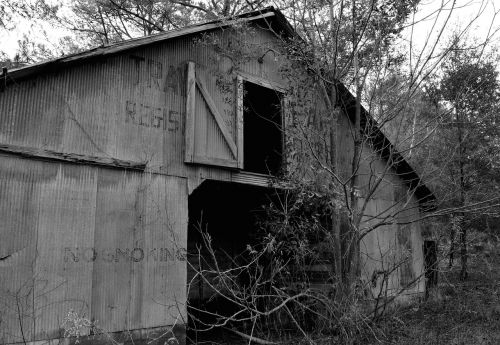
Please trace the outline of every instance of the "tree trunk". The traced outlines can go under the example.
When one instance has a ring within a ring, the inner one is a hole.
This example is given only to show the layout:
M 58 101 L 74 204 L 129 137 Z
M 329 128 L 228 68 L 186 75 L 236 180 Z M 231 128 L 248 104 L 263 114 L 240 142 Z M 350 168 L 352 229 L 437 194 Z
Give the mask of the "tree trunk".
M 360 159 L 362 141 L 361 136 L 360 120 L 361 116 L 361 85 L 359 84 L 358 65 L 358 61 L 357 54 L 354 54 L 355 83 L 356 85 L 356 99 L 355 118 L 353 138 L 354 144 L 353 154 L 351 168 L 350 193 L 350 202 L 349 229 L 350 233 L 348 237 L 349 239 L 348 247 L 349 271 L 349 279 L 350 283 L 354 282 L 359 272 L 359 234 L 358 232 L 360 220 L 357 190 L 358 182 L 357 170 Z
M 468 278 L 467 263 L 467 230 L 465 226 L 462 226 L 461 231 L 460 241 L 461 243 L 461 269 L 460 276 L 461 280 L 465 280 Z M 463 224 L 463 219 L 462 222 Z
M 458 128 L 459 144 L 459 156 L 460 190 L 460 205 L 461 207 L 465 206 L 465 182 L 464 169 L 465 147 L 463 140 L 463 120 L 460 115 L 461 111 L 457 111 Z M 461 211 L 459 221 L 461 253 L 461 267 L 460 278 L 463 280 L 467 279 L 468 274 L 467 271 L 467 233 L 465 221 L 465 214 Z
M 331 170 L 339 176 L 341 175 L 339 167 L 338 152 L 338 144 L 339 140 L 338 135 L 338 129 L 339 111 L 337 104 L 336 71 L 337 71 L 336 60 L 337 52 L 336 47 L 334 44 L 332 54 L 333 58 L 332 75 L 331 77 L 333 82 L 331 87 L 329 108 L 331 117 L 330 136 L 330 164 Z M 337 201 L 333 199 L 332 227 L 333 252 L 334 275 L 341 290 L 344 290 L 343 268 L 342 261 L 343 256 L 341 243 L 342 239 L 341 232 L 341 216 Z M 331 0 L 329 4 L 329 10 L 332 39 L 335 32 L 335 19 L 333 6 L 333 0 Z M 343 294 L 337 293 L 336 295 L 340 297 Z
M 337 202 L 333 199 L 332 226 L 334 257 L 333 255 L 334 263 L 335 277 L 336 277 L 338 285 L 342 287 L 344 282 L 342 275 L 343 270 L 342 261 L 341 231 L 340 220 L 341 215 Z M 330 165 L 333 172 L 339 174 L 338 147 L 338 116 L 336 104 L 336 85 L 334 84 L 331 91 L 331 102 L 332 108 L 330 111 L 331 117 L 330 140 Z
M 357 190 L 358 182 L 357 172 L 360 159 L 361 149 L 361 130 L 360 126 L 361 110 L 361 93 L 360 77 L 358 61 L 357 43 L 356 20 L 356 1 L 352 0 L 352 23 L 353 27 L 352 38 L 354 78 L 356 97 L 355 114 L 353 140 L 353 154 L 351 168 L 350 192 L 349 219 L 349 229 L 348 242 L 346 248 L 348 248 L 347 253 L 347 260 L 346 264 L 349 265 L 348 270 L 349 284 L 353 284 L 358 275 L 359 265 L 359 234 L 358 232 L 360 220 L 358 200 Z
M 453 265 L 454 260 L 455 242 L 455 230 L 454 225 L 452 225 L 450 231 L 450 244 L 449 257 L 448 268 L 451 269 Z

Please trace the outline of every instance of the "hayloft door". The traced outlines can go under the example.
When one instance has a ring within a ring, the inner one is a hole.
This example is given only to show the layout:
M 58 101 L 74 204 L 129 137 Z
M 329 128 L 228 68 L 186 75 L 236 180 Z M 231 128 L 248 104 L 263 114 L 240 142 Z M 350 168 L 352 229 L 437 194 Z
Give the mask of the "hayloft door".
M 231 168 L 242 168 L 238 157 L 242 156 L 241 142 L 238 137 L 242 134 L 240 128 L 239 114 L 234 103 L 234 83 L 229 86 L 214 81 L 208 69 L 197 65 L 193 62 L 188 62 L 187 71 L 186 125 L 185 130 L 185 163 L 210 165 Z

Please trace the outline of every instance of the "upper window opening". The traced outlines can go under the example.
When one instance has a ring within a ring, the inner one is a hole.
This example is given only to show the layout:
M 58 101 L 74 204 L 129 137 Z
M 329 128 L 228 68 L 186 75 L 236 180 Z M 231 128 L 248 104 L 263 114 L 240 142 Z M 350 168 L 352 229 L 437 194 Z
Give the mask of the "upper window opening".
M 282 110 L 282 94 L 275 90 L 245 81 L 243 85 L 244 90 L 243 101 L 243 120 L 244 156 L 243 167 L 245 171 L 273 175 L 277 175 L 282 167 L 283 145 Z

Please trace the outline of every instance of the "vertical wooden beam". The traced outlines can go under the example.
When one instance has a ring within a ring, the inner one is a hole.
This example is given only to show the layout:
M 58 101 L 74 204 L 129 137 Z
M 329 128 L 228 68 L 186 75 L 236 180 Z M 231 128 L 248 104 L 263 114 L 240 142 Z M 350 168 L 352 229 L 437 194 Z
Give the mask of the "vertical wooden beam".
M 193 162 L 194 152 L 195 118 L 195 108 L 196 86 L 195 63 L 189 60 L 187 68 L 187 88 L 186 115 L 185 138 L 185 162 Z
M 236 124 L 237 138 L 236 136 L 237 144 L 237 166 L 240 170 L 244 168 L 244 127 L 243 112 L 244 114 L 243 103 L 243 98 L 244 94 L 243 85 L 243 81 L 242 77 L 238 75 L 236 79 Z

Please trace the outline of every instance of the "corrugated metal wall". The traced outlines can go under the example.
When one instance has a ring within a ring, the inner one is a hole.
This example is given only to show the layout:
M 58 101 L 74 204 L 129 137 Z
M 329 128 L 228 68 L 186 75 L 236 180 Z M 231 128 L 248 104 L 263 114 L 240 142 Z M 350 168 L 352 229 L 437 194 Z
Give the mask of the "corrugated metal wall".
M 367 205 L 362 226 L 365 229 L 383 222 L 389 223 L 378 228 L 366 236 L 362 244 L 362 253 L 364 257 L 362 270 L 366 281 L 372 281 L 372 292 L 376 294 L 380 293 L 383 275 L 389 272 L 388 287 L 394 293 L 400 293 L 403 288 L 405 296 L 424 291 L 423 262 L 423 254 L 421 232 L 419 220 L 421 216 L 416 197 L 409 192 L 406 184 L 385 161 L 381 160 L 366 144 L 363 148 L 362 159 L 360 163 L 360 190 L 362 195 L 373 189 L 378 178 L 383 178 Z
M 88 62 L 56 72 L 13 84 L 0 94 L 0 143 L 70 153 L 148 163 L 148 167 L 158 168 L 164 173 L 179 176 L 188 176 L 190 167 L 184 164 L 184 126 L 186 102 L 186 66 L 188 61 L 194 61 L 228 128 L 236 141 L 235 92 L 227 88 L 234 88 L 234 65 L 227 59 L 215 54 L 206 44 L 194 44 L 192 35 L 171 40 L 167 42 L 139 48 L 116 56 Z M 276 82 L 282 81 L 278 75 L 278 66 L 271 53 L 266 55 L 262 64 L 257 62 L 257 57 L 272 41 L 272 34 L 260 30 L 258 35 L 253 35 L 248 49 L 255 48 L 255 58 L 238 65 L 238 70 Z M 209 128 L 205 141 L 197 143 L 197 150 L 217 158 L 225 158 L 229 153 L 218 128 L 210 122 L 199 128 Z M 200 120 L 213 120 L 198 91 L 197 98 L 197 110 Z M 230 176 L 226 169 L 203 167 L 205 174 L 230 181 Z M 224 31 L 224 40 L 231 39 L 230 31 Z
M 182 156 L 182 139 L 183 113 L 185 105 L 183 73 L 185 64 L 178 60 L 166 59 L 159 61 L 153 57 L 161 52 L 149 50 L 138 53 L 141 57 L 130 54 L 126 54 L 100 61 L 66 69 L 50 75 L 42 75 L 33 80 L 23 81 L 8 88 L 0 96 L 0 136 L 2 143 L 72 153 L 103 157 L 110 157 L 139 162 L 147 162 L 152 166 L 167 166 L 179 169 Z
M 72 164 L 44 162 L 1 155 L 0 176 L 0 219 L 0 258 L 0 307 L 2 318 L 0 325 L 0 343 L 22 342 L 22 332 L 27 341 L 60 337 L 63 318 L 72 309 L 90 319 L 98 320 L 98 325 L 107 331 L 136 329 L 173 324 L 179 313 L 184 313 L 186 272 L 185 253 L 187 242 L 187 179 Z
M 422 236 L 419 221 L 421 217 L 417 199 L 408 190 L 407 186 L 400 176 L 369 146 L 365 143 L 362 148 L 358 174 L 358 187 L 362 197 L 374 189 L 371 199 L 367 203 L 363 216 L 361 227 L 363 231 L 382 222 L 394 222 L 379 227 L 367 235 L 363 240 L 360 247 L 362 260 L 361 269 L 363 278 L 375 296 L 381 293 L 385 294 L 382 285 L 384 274 L 388 274 L 387 280 L 388 294 L 394 294 L 401 293 L 402 288 L 406 289 L 405 296 L 424 291 Z M 341 177 L 346 178 L 350 176 L 353 153 L 353 138 L 347 116 L 341 116 L 339 120 L 339 170 Z M 373 188 L 381 176 L 382 180 L 376 189 Z M 362 204 L 366 201 L 363 197 L 358 201 Z

